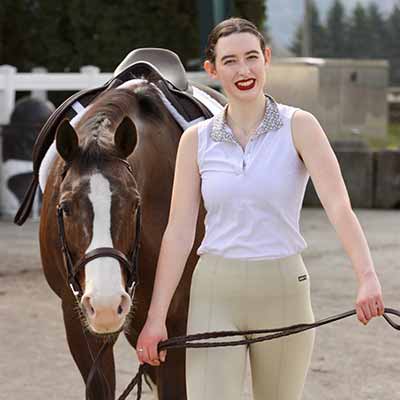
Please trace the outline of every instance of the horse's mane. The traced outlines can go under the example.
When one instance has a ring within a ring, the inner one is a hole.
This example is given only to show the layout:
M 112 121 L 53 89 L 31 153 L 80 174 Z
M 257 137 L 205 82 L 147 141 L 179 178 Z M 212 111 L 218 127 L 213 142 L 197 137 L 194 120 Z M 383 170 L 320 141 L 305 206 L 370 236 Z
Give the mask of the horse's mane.
M 79 138 L 80 142 L 80 152 L 79 163 L 81 167 L 89 167 L 118 157 L 118 153 L 114 145 L 114 133 L 117 127 L 125 116 L 139 115 L 141 119 L 145 119 L 154 123 L 161 122 L 163 118 L 163 104 L 156 89 L 147 81 L 142 80 L 132 89 L 119 89 L 117 88 L 107 91 L 92 103 L 89 109 L 83 116 L 77 125 L 76 130 L 81 133 Z

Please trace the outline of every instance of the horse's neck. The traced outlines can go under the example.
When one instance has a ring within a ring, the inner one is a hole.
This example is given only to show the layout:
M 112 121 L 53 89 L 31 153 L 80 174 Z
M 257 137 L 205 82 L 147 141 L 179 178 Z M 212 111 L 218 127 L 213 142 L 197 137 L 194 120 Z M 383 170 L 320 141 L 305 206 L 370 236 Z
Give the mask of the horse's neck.
M 131 156 L 130 161 L 135 172 L 138 185 L 141 196 L 147 196 L 169 202 L 171 193 L 176 155 L 177 148 L 181 133 L 179 128 L 175 124 L 169 127 L 166 125 L 164 130 L 159 133 L 152 133 L 151 128 L 145 129 L 140 133 L 138 149 Z

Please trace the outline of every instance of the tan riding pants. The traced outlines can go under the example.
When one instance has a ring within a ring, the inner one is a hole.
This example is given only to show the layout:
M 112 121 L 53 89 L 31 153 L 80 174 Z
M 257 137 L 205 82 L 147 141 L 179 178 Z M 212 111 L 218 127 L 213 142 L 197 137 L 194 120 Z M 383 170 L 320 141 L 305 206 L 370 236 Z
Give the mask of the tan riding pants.
M 210 254 L 202 254 L 199 260 L 192 278 L 187 334 L 223 330 L 247 330 L 288 326 L 293 324 L 315 322 L 310 300 L 310 282 L 307 270 L 300 255 L 296 255 L 281 259 L 257 261 L 228 259 Z M 315 331 L 313 329 L 297 334 L 247 346 L 240 346 L 186 350 L 186 375 L 188 400 L 240 400 L 242 396 L 247 354 L 249 352 L 254 400 L 297 400 L 301 398 L 314 343 Z M 246 339 L 242 335 L 231 338 L 214 339 L 219 341 Z

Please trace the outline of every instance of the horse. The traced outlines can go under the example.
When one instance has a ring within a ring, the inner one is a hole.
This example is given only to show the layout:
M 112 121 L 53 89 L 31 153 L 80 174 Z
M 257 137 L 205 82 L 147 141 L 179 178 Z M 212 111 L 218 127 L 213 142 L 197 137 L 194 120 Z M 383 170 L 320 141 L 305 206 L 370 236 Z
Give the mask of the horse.
M 138 335 L 144 325 L 151 298 L 161 240 L 168 220 L 176 154 L 182 130 L 172 117 L 154 87 L 147 80 L 135 80 L 131 88 L 115 88 L 106 92 L 93 102 L 74 128 L 66 119 L 62 121 L 57 128 L 55 141 L 58 155 L 51 169 L 43 196 L 39 233 L 41 259 L 45 277 L 52 290 L 60 297 L 65 328 L 69 349 L 85 383 L 94 379 L 87 389 L 86 400 L 111 400 L 115 398 L 115 368 L 113 346 L 122 331 L 131 346 L 135 347 Z M 166 325 L 170 337 L 185 335 L 191 277 L 198 257 L 195 252 L 204 234 L 204 208 L 201 204 L 193 249 L 188 258 L 184 273 L 170 305 Z M 185 369 L 185 350 L 170 351 L 162 366 L 148 368 L 148 376 L 155 386 L 159 400 L 186 400 Z M 108 345 L 94 375 L 89 377 L 94 360 L 104 343 Z M 137 257 L 138 271 L 133 269 L 130 257 Z

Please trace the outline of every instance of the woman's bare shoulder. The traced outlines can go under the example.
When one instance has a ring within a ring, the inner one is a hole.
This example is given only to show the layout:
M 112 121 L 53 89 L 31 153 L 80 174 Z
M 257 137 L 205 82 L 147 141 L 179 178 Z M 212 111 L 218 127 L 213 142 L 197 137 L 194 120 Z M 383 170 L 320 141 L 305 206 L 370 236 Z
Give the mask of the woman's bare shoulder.
M 203 120 L 187 128 L 182 134 L 180 146 L 189 147 L 193 149 L 197 149 L 198 143 L 198 139 L 199 131 L 203 129 L 210 121 L 208 120 Z

